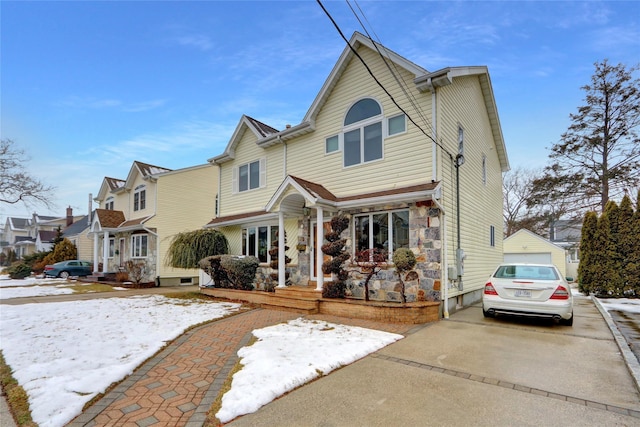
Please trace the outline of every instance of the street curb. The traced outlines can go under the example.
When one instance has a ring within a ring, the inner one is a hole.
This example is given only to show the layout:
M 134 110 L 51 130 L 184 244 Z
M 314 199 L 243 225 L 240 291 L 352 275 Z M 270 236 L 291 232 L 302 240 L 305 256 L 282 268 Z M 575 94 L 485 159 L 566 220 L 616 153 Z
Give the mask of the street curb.
M 621 352 L 626 365 L 635 383 L 636 388 L 640 394 L 640 363 L 629 347 L 629 345 L 624 337 L 618 329 L 609 313 L 605 310 L 598 299 L 598 298 L 592 296 L 591 298 L 595 305 L 606 322 L 615 339 L 616 342 Z

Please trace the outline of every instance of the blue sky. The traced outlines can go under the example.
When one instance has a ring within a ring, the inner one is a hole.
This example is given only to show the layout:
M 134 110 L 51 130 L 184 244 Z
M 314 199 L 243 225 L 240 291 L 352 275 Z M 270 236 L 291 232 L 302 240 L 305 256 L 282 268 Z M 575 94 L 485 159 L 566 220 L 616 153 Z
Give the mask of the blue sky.
M 125 179 L 134 160 L 174 169 L 201 164 L 223 151 L 243 113 L 279 129 L 299 123 L 346 45 L 316 1 L 25 1 L 0 1 L 1 27 L 1 137 L 12 139 L 32 157 L 26 169 L 34 176 L 56 187 L 53 199 L 57 209 L 0 205 L 0 222 L 7 216 L 27 216 L 34 210 L 41 214 L 62 216 L 69 204 L 77 215 L 87 213 L 89 192 L 96 195 L 105 176 Z M 355 31 L 365 32 L 348 5 L 365 13 L 367 30 L 385 46 L 430 71 L 449 66 L 488 65 L 511 166 L 540 167 L 547 163 L 548 147 L 558 141 L 585 95 L 580 87 L 590 82 L 596 60 L 629 65 L 640 63 L 640 2 L 585 1 L 513 2 L 366 1 L 323 1 L 347 37 Z

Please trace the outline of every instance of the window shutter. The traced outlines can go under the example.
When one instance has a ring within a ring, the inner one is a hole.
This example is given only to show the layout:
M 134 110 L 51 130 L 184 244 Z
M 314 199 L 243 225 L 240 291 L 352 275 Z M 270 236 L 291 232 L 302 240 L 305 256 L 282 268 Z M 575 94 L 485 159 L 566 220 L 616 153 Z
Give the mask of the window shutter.
M 236 167 L 234 166 L 232 170 L 232 193 L 234 194 L 238 193 L 238 176 L 239 172 L 238 167 Z
M 259 177 L 260 183 L 259 185 L 261 189 L 262 188 L 266 186 L 266 157 L 264 157 L 259 160 L 260 179 Z

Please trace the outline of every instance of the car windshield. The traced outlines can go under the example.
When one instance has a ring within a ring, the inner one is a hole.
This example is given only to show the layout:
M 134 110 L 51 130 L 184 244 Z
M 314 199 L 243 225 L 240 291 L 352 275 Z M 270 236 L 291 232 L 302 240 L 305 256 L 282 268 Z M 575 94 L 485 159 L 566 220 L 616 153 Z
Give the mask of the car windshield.
M 505 265 L 499 267 L 493 277 L 507 279 L 518 279 L 541 280 L 557 280 L 558 278 L 555 268 L 548 266 L 537 266 L 515 265 Z

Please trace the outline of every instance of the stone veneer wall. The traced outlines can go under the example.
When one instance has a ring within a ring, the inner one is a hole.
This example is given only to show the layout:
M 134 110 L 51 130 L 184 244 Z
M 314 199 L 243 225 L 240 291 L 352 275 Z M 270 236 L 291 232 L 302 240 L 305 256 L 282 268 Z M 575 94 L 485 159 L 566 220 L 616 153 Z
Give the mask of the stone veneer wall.
M 407 302 L 424 301 L 440 301 L 441 279 L 442 275 L 441 266 L 442 243 L 439 210 L 426 203 L 409 207 L 409 225 L 410 247 L 416 257 L 417 262 L 414 270 L 416 274 L 410 274 L 407 281 L 404 277 L 405 286 L 405 294 Z M 394 268 L 389 268 L 378 273 L 369 283 L 370 300 L 386 302 L 401 302 L 401 286 Z M 298 264 L 287 264 L 286 271 L 289 275 L 289 284 L 306 286 L 310 279 L 311 260 L 310 255 L 310 249 L 307 245 L 307 239 L 303 238 L 299 243 L 306 246 L 305 250 L 298 252 Z M 357 299 L 364 299 L 364 285 L 365 275 L 359 272 L 355 265 L 349 265 L 350 275 L 347 281 L 347 296 Z M 271 279 L 271 274 L 276 272 L 266 264 L 261 264 L 257 269 L 255 285 L 256 289 L 263 290 L 277 286 L 277 280 Z M 352 244 L 352 227 L 343 231 L 342 237 L 346 239 L 346 249 L 351 252 Z M 300 236 L 308 236 L 310 220 L 306 218 L 299 222 Z M 398 206 L 389 206 L 382 210 L 398 209 Z
M 132 260 L 135 262 L 144 262 L 146 265 L 146 274 L 142 281 L 143 282 L 150 282 L 155 281 L 156 276 L 157 254 L 156 250 L 157 246 L 156 241 L 157 237 L 150 233 L 148 233 L 147 256 L 146 258 L 136 258 Z M 119 249 L 119 238 L 125 238 L 125 248 L 126 254 L 124 258 L 125 263 L 132 258 L 129 257 L 131 249 L 130 249 L 132 233 L 120 233 L 115 236 L 116 249 Z M 108 259 L 107 271 L 112 272 L 118 272 L 120 269 L 120 254 Z
M 406 302 L 423 301 L 440 301 L 441 277 L 441 257 L 442 251 L 441 228 L 438 208 L 418 204 L 419 206 L 412 206 L 409 210 L 409 222 L 410 248 L 416 257 L 417 262 L 414 270 L 416 274 L 410 274 L 407 281 L 404 277 Z M 380 272 L 372 278 L 369 284 L 369 299 L 376 301 L 401 302 L 401 286 L 394 268 L 389 268 Z M 364 300 L 364 281 L 366 276 L 360 272 L 353 265 L 348 268 L 352 271 L 347 282 L 348 296 Z M 347 240 L 348 251 L 351 246 L 351 233 L 350 229 L 342 233 Z

